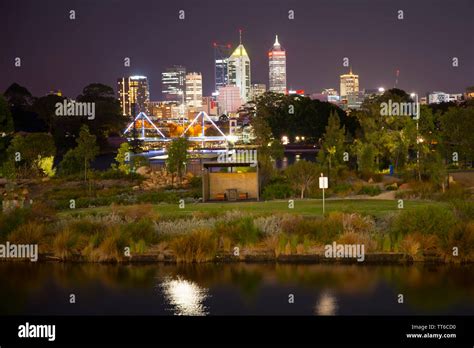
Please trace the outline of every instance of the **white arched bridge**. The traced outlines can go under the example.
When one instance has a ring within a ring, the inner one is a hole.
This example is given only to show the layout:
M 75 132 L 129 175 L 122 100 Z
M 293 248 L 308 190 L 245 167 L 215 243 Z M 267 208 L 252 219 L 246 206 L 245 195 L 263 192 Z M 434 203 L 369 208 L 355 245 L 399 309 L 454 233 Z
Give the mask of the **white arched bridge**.
M 201 125 L 201 132 L 199 136 L 188 136 L 187 139 L 193 142 L 235 142 L 236 138 L 233 134 L 225 135 L 215 122 L 210 118 L 208 114 L 201 110 L 189 125 L 187 126 L 179 137 L 185 137 L 192 127 L 199 124 Z M 127 140 L 138 139 L 147 142 L 166 142 L 171 141 L 178 137 L 166 137 L 163 133 L 144 112 L 140 112 L 125 130 L 123 135 L 127 135 Z M 216 129 L 220 135 L 214 136 L 206 136 L 205 133 L 206 127 L 204 126 L 210 123 L 212 127 Z M 140 127 L 136 127 L 137 122 L 141 123 Z M 135 137 L 130 137 L 135 130 Z M 147 122 L 149 126 L 145 126 Z

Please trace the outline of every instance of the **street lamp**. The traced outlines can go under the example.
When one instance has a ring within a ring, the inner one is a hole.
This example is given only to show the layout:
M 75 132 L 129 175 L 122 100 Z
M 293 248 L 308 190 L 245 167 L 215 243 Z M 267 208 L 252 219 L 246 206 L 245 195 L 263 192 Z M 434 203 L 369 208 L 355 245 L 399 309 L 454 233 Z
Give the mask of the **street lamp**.
M 383 87 L 379 87 L 378 89 L 379 93 L 384 93 L 385 92 L 385 88 Z
M 418 99 L 418 94 L 413 92 L 410 95 L 411 98 L 415 98 L 415 107 L 416 113 L 415 117 L 416 121 L 416 133 L 417 153 L 417 157 L 418 177 L 419 181 L 421 181 L 420 165 L 419 152 L 419 142 L 420 144 L 419 137 L 419 125 L 420 111 Z

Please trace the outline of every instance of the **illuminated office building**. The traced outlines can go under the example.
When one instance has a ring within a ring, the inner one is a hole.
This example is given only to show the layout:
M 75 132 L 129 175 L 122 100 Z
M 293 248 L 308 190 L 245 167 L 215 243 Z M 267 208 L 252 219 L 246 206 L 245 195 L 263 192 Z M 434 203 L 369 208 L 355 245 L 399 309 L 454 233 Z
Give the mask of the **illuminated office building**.
M 228 84 L 239 87 L 241 97 L 244 103 L 250 100 L 251 86 L 251 71 L 250 60 L 245 48 L 242 43 L 241 34 L 240 32 L 240 44 L 234 51 L 231 55 L 228 60 Z
M 148 104 L 150 100 L 149 87 L 147 77 L 143 76 L 131 76 L 129 77 L 123 77 L 118 79 L 118 96 L 120 103 L 121 111 L 123 116 L 136 116 L 140 112 L 148 113 Z
M 286 52 L 281 46 L 278 40 L 278 35 L 276 35 L 275 42 L 272 48 L 268 53 L 269 63 L 269 90 L 272 92 L 286 94 Z
M 193 108 L 198 108 L 202 107 L 202 77 L 201 73 L 192 72 L 186 75 L 186 106 Z
M 183 104 L 184 106 L 186 99 L 186 69 L 182 66 L 176 65 L 166 69 L 166 71 L 162 73 L 162 91 L 163 97 L 166 101 L 175 103 L 179 105 Z

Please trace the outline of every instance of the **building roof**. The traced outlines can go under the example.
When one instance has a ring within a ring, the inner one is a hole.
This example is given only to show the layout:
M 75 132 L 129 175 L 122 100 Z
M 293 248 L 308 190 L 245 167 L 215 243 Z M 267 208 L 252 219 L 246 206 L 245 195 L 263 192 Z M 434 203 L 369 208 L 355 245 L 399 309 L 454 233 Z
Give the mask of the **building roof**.
M 242 44 L 238 44 L 240 45 L 235 49 L 231 55 L 231 57 L 239 57 L 244 56 L 248 57 L 248 55 L 245 48 Z

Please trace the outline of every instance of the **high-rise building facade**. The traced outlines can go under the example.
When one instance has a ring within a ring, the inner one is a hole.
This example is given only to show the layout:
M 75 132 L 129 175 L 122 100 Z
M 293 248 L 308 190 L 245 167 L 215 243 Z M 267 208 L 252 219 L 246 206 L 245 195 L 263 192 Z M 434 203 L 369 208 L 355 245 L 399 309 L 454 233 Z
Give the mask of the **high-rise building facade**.
M 214 71 L 215 75 L 215 84 L 214 91 L 217 92 L 218 88 L 228 85 L 228 60 L 231 53 L 231 45 L 220 45 L 215 42 L 213 46 L 214 48 L 214 57 L 215 67 Z
M 140 112 L 149 113 L 148 106 L 150 100 L 149 87 L 147 77 L 143 76 L 131 76 L 129 77 L 123 77 L 118 79 L 118 96 L 123 116 L 136 116 Z
M 186 69 L 182 66 L 176 65 L 166 69 L 166 71 L 162 73 L 162 91 L 163 97 L 166 101 L 175 103 L 179 105 L 184 104 L 186 100 Z
M 186 75 L 186 93 L 185 91 L 186 99 L 186 106 L 193 108 L 198 108 L 202 107 L 202 77 L 201 73 L 191 72 Z
M 222 114 L 236 113 L 237 111 L 243 103 L 241 96 L 241 92 L 239 86 L 225 86 L 219 88 L 218 93 L 217 100 L 219 109 L 219 113 Z
M 352 69 L 350 67 L 350 72 L 347 74 L 340 75 L 340 93 L 341 99 L 343 99 L 349 95 L 351 94 L 358 93 L 359 91 L 359 75 L 354 74 L 352 73 Z
M 286 52 L 281 46 L 278 40 L 278 35 L 276 35 L 275 42 L 272 48 L 268 51 L 269 65 L 269 91 L 277 93 L 286 93 L 287 86 L 286 85 Z
M 266 92 L 266 84 L 256 83 L 251 85 L 251 99 L 254 100 L 255 100 Z
M 202 101 L 203 107 L 203 111 L 207 113 L 210 116 L 217 116 L 218 114 L 218 104 L 214 97 L 212 96 L 205 96 L 207 97 L 203 97 Z
M 240 42 L 239 46 L 235 49 L 231 55 L 228 60 L 228 84 L 233 85 L 239 87 L 239 88 L 243 102 L 245 103 L 250 100 L 251 86 L 251 71 L 250 60 L 245 48 L 242 43 L 241 36 L 240 34 Z

